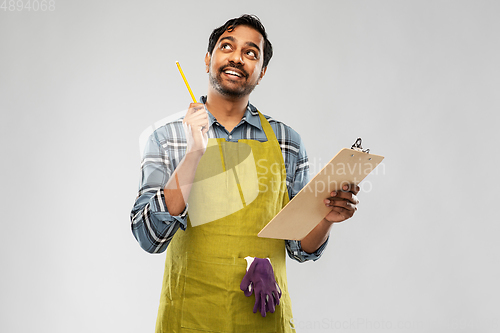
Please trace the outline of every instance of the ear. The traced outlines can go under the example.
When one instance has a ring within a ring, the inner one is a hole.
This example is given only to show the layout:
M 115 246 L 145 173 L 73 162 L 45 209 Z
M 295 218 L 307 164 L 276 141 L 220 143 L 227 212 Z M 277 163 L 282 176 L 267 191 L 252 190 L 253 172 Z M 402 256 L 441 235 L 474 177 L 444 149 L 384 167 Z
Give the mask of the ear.
M 260 74 L 257 84 L 259 84 L 262 79 L 264 76 L 267 70 L 267 66 L 263 68 Z
M 207 73 L 209 73 L 209 69 L 211 58 L 209 53 L 207 52 L 205 56 L 206 72 Z

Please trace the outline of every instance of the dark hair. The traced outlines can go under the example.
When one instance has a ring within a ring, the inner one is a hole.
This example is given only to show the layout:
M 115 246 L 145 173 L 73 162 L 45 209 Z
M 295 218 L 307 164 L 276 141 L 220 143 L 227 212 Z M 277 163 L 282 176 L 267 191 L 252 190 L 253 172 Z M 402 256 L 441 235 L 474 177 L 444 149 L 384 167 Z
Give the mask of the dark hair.
M 240 17 L 228 20 L 224 25 L 213 30 L 209 38 L 208 49 L 208 53 L 211 55 L 214 48 L 218 40 L 222 34 L 226 31 L 230 32 L 239 25 L 246 26 L 253 28 L 259 32 L 263 36 L 264 40 L 263 61 L 263 68 L 267 67 L 268 64 L 273 54 L 272 45 L 270 41 L 268 40 L 266 31 L 260 20 L 257 16 L 245 14 Z

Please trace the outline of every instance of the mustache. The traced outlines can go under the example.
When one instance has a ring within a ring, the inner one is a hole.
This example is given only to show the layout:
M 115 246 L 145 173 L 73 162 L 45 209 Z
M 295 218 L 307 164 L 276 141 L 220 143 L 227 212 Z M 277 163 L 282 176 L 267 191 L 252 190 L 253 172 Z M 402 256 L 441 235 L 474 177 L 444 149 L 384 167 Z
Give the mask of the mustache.
M 220 73 L 227 69 L 236 69 L 243 73 L 244 76 L 247 77 L 248 77 L 248 74 L 244 69 L 242 64 L 230 63 L 229 65 L 225 65 L 220 67 L 219 70 Z

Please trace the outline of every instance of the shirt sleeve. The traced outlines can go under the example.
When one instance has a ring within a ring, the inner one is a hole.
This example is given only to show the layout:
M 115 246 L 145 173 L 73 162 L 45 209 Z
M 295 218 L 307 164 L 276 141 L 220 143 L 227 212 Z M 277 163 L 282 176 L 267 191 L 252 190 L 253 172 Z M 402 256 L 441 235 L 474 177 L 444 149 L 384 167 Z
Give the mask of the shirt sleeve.
M 160 253 L 165 251 L 176 231 L 180 228 L 185 230 L 187 223 L 187 207 L 180 215 L 176 216 L 170 215 L 165 204 L 164 187 L 173 171 L 172 166 L 165 150 L 161 145 L 158 139 L 156 131 L 149 138 L 144 149 L 143 157 L 141 165 L 141 180 L 138 194 L 131 212 L 131 226 L 133 235 L 144 250 L 150 253 Z
M 290 200 L 309 182 L 309 166 L 307 154 L 303 144 L 299 136 L 299 151 L 295 166 L 295 172 L 292 180 L 289 185 L 289 190 Z M 317 251 L 313 253 L 309 253 L 302 250 L 301 243 L 300 241 L 292 240 L 286 240 L 286 246 L 287 252 L 290 258 L 301 263 L 307 261 L 311 260 L 315 261 L 320 258 L 328 242 L 329 238 L 319 247 Z

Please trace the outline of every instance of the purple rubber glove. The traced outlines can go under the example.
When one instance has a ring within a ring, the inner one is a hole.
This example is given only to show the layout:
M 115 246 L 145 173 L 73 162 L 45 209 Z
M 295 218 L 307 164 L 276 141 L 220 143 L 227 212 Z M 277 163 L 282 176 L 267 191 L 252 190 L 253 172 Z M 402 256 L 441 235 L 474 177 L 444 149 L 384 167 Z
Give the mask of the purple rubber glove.
M 281 296 L 281 291 L 275 280 L 272 265 L 268 259 L 246 257 L 247 264 L 251 264 L 247 268 L 247 272 L 240 285 L 240 288 L 248 298 L 255 291 L 255 304 L 253 310 L 255 314 L 258 310 L 264 318 L 267 312 L 274 313 L 276 305 L 279 305 Z

